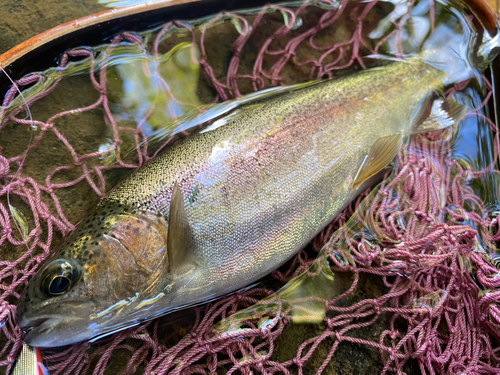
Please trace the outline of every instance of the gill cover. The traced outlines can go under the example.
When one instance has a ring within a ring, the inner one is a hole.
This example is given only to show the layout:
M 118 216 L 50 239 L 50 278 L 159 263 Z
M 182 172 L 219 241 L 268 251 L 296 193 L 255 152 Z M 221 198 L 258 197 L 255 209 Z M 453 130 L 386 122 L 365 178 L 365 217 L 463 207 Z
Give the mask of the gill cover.
M 101 267 L 97 264 L 94 269 L 91 265 L 88 271 L 90 276 L 95 273 L 97 275 L 106 275 L 110 290 L 114 293 L 117 298 L 124 298 L 132 296 L 138 291 L 144 289 L 144 285 L 151 282 L 159 276 L 167 261 L 167 221 L 160 215 L 149 212 L 139 212 L 134 214 L 124 213 L 117 216 L 108 232 L 103 235 L 104 239 L 100 243 L 103 252 L 109 258 L 109 262 L 102 261 L 107 267 Z
M 132 215 L 128 214 L 118 215 L 117 220 L 106 235 L 102 245 L 107 254 L 111 257 L 107 272 L 110 276 L 110 287 L 118 298 L 124 298 L 132 296 L 138 291 L 155 289 L 159 285 L 165 285 L 173 280 L 175 276 L 189 271 L 194 265 L 194 258 L 191 243 L 192 233 L 190 228 L 181 190 L 175 184 L 173 188 L 168 221 L 161 215 L 150 212 L 140 212 Z

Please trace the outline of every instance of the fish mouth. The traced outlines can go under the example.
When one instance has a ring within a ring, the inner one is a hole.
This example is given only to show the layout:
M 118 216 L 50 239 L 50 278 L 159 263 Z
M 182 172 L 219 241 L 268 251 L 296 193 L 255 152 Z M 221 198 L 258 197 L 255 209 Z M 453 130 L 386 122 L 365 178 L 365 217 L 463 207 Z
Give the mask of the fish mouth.
M 67 345 L 74 342 L 75 338 L 79 336 L 79 332 L 81 332 L 82 324 L 85 320 L 81 318 L 56 315 L 48 317 L 39 317 L 21 322 L 20 326 L 25 334 L 24 340 L 26 344 L 37 347 L 55 347 Z
M 36 309 L 28 308 L 22 303 L 17 306 L 16 320 L 18 325 L 25 331 L 43 324 L 50 319 L 57 320 L 76 319 L 91 307 L 87 301 L 81 301 L 65 301 L 63 306 L 56 306 L 53 304 L 49 304 Z M 64 314 L 60 312 L 64 310 Z
M 17 322 L 19 326 L 25 334 L 25 342 L 30 345 L 38 347 L 53 347 L 64 346 L 77 341 L 84 336 L 88 331 L 90 306 L 80 301 L 74 301 L 64 304 L 64 310 L 61 306 L 57 312 L 53 305 L 47 305 L 34 311 L 20 309 L 16 317 Z
M 46 317 L 48 318 L 39 318 L 29 321 L 24 324 L 20 323 L 20 326 L 24 333 L 26 334 L 30 332 L 33 329 L 39 326 L 40 326 L 47 321 L 51 319 L 51 318 Z

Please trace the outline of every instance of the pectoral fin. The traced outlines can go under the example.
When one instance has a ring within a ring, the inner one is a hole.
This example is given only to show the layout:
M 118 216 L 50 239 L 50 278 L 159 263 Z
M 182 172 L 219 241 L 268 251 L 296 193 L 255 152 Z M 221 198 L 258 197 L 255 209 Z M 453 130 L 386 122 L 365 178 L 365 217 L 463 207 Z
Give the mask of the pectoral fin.
M 457 123 L 462 120 L 467 110 L 467 107 L 458 103 L 452 99 L 446 99 L 441 98 L 434 100 L 429 116 L 420 124 L 413 129 L 412 133 L 418 134 L 438 130 L 444 129 Z
M 193 264 L 192 248 L 191 244 L 192 238 L 192 234 L 184 204 L 182 193 L 177 184 L 175 184 L 173 190 L 170 206 L 169 222 L 169 226 L 167 238 L 167 249 L 169 264 L 169 273 L 174 274 L 182 273 L 186 271 L 186 267 L 190 268 Z
M 372 146 L 369 153 L 365 158 L 355 178 L 353 185 L 354 188 L 358 188 L 361 184 L 376 174 L 383 169 L 394 159 L 401 147 L 403 142 L 403 138 L 401 134 L 395 134 L 390 136 L 380 138 Z

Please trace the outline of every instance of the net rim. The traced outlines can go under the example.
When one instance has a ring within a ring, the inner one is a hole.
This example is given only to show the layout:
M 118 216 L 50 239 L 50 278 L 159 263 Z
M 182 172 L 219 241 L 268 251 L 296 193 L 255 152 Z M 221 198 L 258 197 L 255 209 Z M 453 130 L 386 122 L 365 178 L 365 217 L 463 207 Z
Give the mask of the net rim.
M 0 66 L 4 69 L 9 68 L 9 72 L 15 72 L 17 65 L 23 65 L 28 54 L 50 43 L 60 39 L 69 38 L 71 34 L 84 31 L 90 27 L 99 25 L 103 23 L 128 17 L 142 15 L 147 18 L 149 12 L 168 9 L 186 5 L 216 5 L 227 6 L 224 0 L 157 0 L 155 1 L 121 7 L 93 14 L 64 23 L 38 34 L 19 44 L 0 55 Z M 463 0 L 476 13 L 476 15 L 488 31 L 494 30 L 499 23 L 497 15 L 495 11 L 486 0 Z M 260 2 L 253 0 L 252 3 L 240 2 L 231 7 L 237 9 L 258 6 Z M 277 3 L 282 2 L 282 0 L 269 0 L 265 3 Z M 206 10 L 206 15 L 210 14 L 214 11 L 209 6 Z M 172 12 L 172 17 L 175 17 L 175 12 Z

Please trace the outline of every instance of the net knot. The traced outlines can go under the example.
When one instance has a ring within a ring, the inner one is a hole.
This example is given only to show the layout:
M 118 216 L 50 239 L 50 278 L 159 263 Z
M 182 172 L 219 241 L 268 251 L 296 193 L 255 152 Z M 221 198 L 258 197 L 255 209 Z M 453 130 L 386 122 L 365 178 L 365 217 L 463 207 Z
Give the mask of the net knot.
M 0 155 L 0 177 L 3 177 L 7 175 L 9 171 L 9 164 L 8 160 L 4 157 Z
M 338 331 L 335 331 L 334 333 L 333 331 L 335 339 L 340 343 L 342 340 L 341 336 Z
M 295 357 L 292 359 L 292 363 L 298 367 L 300 367 L 298 368 L 302 367 L 302 361 L 299 359 L 301 358 Z
M 42 219 L 46 221 L 48 221 L 51 217 L 50 213 L 47 211 L 41 211 L 39 214 Z
M 392 348 L 388 347 L 387 350 L 387 351 L 389 355 L 390 360 L 393 361 L 395 360 L 394 350 Z
M 264 360 L 261 356 L 258 361 L 255 364 L 256 369 L 260 372 L 258 373 L 265 373 L 264 368 Z
M 241 294 L 239 293 L 238 293 L 234 295 L 234 299 L 236 304 L 242 301 L 243 298 Z
M 210 354 L 214 354 L 210 352 L 211 350 L 212 349 L 207 349 L 207 346 L 210 344 L 205 343 L 202 336 L 200 335 L 196 335 L 194 338 L 199 347 L 201 348 L 205 347 L 206 352 Z
M 13 230 L 9 227 L 5 227 L 2 232 L 3 234 L 3 235 L 7 236 L 11 235 L 12 231 Z
M 217 353 L 217 350 L 214 350 L 214 349 L 210 343 L 206 343 L 205 345 L 204 343 L 205 353 L 208 355 L 212 355 Z M 201 338 L 198 339 L 201 340 Z
M 265 328 L 263 329 L 259 329 L 258 332 L 260 339 L 264 340 L 268 337 L 269 331 L 269 329 Z
M 389 336 L 391 340 L 395 340 L 399 335 L 399 332 L 394 330 L 392 330 L 389 332 Z
M 41 131 L 45 131 L 51 129 L 53 126 L 53 124 L 49 122 L 47 123 L 41 123 L 38 125 Z

